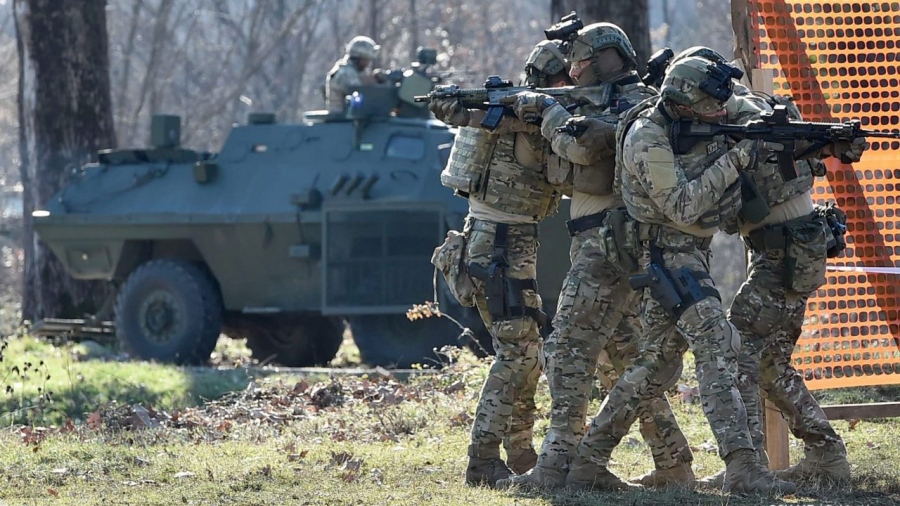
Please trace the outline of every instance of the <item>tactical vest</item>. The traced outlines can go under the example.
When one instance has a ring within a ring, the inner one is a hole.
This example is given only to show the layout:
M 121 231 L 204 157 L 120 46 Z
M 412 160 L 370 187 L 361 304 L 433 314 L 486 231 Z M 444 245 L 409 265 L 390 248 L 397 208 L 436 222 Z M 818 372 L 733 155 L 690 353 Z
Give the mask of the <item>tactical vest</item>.
M 546 179 L 543 162 L 537 170 L 525 167 L 515 160 L 515 145 L 517 134 L 513 133 L 498 135 L 493 135 L 480 128 L 462 127 L 457 134 L 447 166 L 441 174 L 441 184 L 455 190 L 458 195 L 480 201 L 501 212 L 532 217 L 539 221 L 557 210 L 562 195 Z M 539 134 L 528 134 L 528 141 L 533 147 L 535 142 L 540 143 Z
M 656 108 L 656 100 L 648 99 L 629 110 L 620 120 L 616 135 L 617 150 L 616 161 L 616 173 L 620 180 L 618 184 L 619 191 L 627 196 L 626 205 L 636 218 L 642 221 L 664 224 L 670 221 L 652 200 L 639 181 L 624 172 L 623 146 L 626 134 L 639 118 L 645 118 L 660 126 L 671 139 L 670 124 Z M 724 135 L 712 137 L 708 142 L 699 142 L 687 153 L 675 156 L 687 180 L 692 181 L 697 178 L 711 165 L 729 150 Z M 733 221 L 741 208 L 741 189 L 739 180 L 726 189 L 716 206 L 702 214 L 695 223 L 703 229 L 716 228 L 728 221 Z
M 613 93 L 608 102 L 602 104 L 590 103 L 578 107 L 575 111 L 580 115 L 595 117 L 605 122 L 618 124 L 620 115 L 646 99 L 655 97 L 657 93 L 654 89 L 638 84 L 633 83 L 614 86 Z M 593 195 L 608 195 L 614 192 L 615 182 L 615 157 L 608 160 L 602 160 L 595 165 L 588 167 L 574 164 L 573 185 L 574 189 L 582 193 Z
M 789 180 L 785 179 L 773 155 L 766 163 L 760 163 L 757 167 L 743 171 L 749 176 L 756 188 L 757 193 L 764 199 L 769 208 L 790 200 L 807 192 L 813 187 L 814 175 L 825 175 L 818 167 L 824 167 L 818 159 L 811 159 L 797 160 L 794 165 L 797 177 Z M 780 105 L 785 105 L 790 120 L 803 120 L 799 110 L 793 102 L 784 96 L 778 95 L 770 97 L 764 96 L 769 106 Z

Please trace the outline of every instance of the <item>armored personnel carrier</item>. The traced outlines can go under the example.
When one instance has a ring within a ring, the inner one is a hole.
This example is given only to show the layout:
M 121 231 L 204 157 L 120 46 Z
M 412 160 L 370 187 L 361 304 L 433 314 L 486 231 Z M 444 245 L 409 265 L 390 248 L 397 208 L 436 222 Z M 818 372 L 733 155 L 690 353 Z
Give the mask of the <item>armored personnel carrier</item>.
M 459 329 L 445 317 L 408 321 L 405 313 L 412 305 L 434 299 L 431 255 L 449 228 L 461 228 L 468 205 L 439 182 L 455 133 L 412 99 L 429 91 L 434 83 L 421 69 L 410 69 L 384 86 L 363 87 L 352 96 L 347 114 L 308 111 L 300 124 L 279 124 L 271 113 L 250 113 L 247 124 L 235 126 L 218 153 L 194 151 L 180 146 L 180 117 L 154 116 L 149 148 L 99 151 L 95 161 L 74 170 L 66 187 L 34 215 L 34 228 L 74 278 L 112 280 L 118 287 L 114 310 L 116 335 L 125 349 L 136 358 L 187 364 L 205 362 L 221 333 L 245 339 L 257 359 L 293 366 L 326 364 L 336 355 L 347 323 L 365 363 L 405 367 L 436 360 L 433 348 L 458 343 Z M 563 225 L 555 224 L 542 249 L 541 269 L 556 279 L 542 276 L 546 305 L 552 309 L 567 264 L 568 240 Z M 437 296 L 443 310 L 477 332 L 483 345 L 490 341 L 475 310 L 457 306 L 445 288 L 439 286 Z M 545 254 L 550 244 L 557 257 Z

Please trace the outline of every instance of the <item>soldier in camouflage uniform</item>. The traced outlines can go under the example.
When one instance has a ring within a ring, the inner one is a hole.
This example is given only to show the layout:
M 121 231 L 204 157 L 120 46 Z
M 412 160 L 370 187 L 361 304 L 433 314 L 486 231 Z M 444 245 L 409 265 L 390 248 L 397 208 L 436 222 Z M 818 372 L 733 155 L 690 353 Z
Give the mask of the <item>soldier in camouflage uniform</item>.
M 536 487 L 591 486 L 597 477 L 579 474 L 573 450 L 582 436 L 595 373 L 601 353 L 605 351 L 611 364 L 600 364 L 607 367 L 612 384 L 638 354 L 636 344 L 639 331 L 635 310 L 640 298 L 626 283 L 627 277 L 637 266 L 627 235 L 634 222 L 630 220 L 619 196 L 613 194 L 612 187 L 615 154 L 614 139 L 616 114 L 631 105 L 656 95 L 656 91 L 642 84 L 635 71 L 636 55 L 625 33 L 616 25 L 597 22 L 580 30 L 568 56 L 572 64 L 571 76 L 580 86 L 607 84 L 608 93 L 600 93 L 577 105 L 575 112 L 586 117 L 575 118 L 567 109 L 548 96 L 536 93 L 520 93 L 515 106 L 520 119 L 528 119 L 530 115 L 541 115 L 542 134 L 552 142 L 553 150 L 569 162 L 550 169 L 553 181 L 571 180 L 574 186 L 571 207 L 572 219 L 566 224 L 573 239 L 571 247 L 571 267 L 561 292 L 552 334 L 545 343 L 546 373 L 552 397 L 551 424 L 535 468 L 525 475 L 501 482 L 501 486 L 516 484 Z M 657 470 L 641 479 L 648 485 L 694 481 L 690 448 L 676 421 L 664 393 L 660 391 L 640 403 L 641 432 L 653 455 Z M 587 128 L 577 139 L 556 129 L 567 124 Z M 603 486 L 625 489 L 630 486 L 610 474 Z M 669 380 L 677 380 L 681 364 L 673 364 Z
M 734 223 L 725 227 L 727 232 L 738 231 L 752 252 L 748 275 L 729 309 L 729 319 L 743 336 L 739 359 L 738 387 L 746 408 L 751 439 L 762 464 L 768 464 L 761 413 L 760 388 L 788 419 L 792 433 L 804 441 L 806 456 L 798 465 L 775 473 L 777 477 L 793 481 L 815 478 L 845 484 L 851 476 L 845 445 L 791 363 L 791 354 L 800 335 L 808 296 L 824 283 L 826 259 L 840 252 L 834 234 L 843 235 L 843 230 L 832 230 L 826 215 L 836 211 L 814 205 L 811 195 L 814 176 L 824 176 L 824 166 L 814 158 L 798 159 L 788 171 L 792 177 L 787 178 L 774 157 L 746 169 L 741 176 L 744 189 L 743 205 Z M 755 95 L 742 84 L 735 82 L 735 95 L 746 98 L 762 110 L 771 111 L 776 104 L 785 106 L 791 119 L 802 120 L 799 110 L 791 100 L 779 95 L 767 98 Z M 858 161 L 866 146 L 864 138 L 851 143 L 836 143 L 804 156 L 837 156 L 850 161 Z M 706 48 L 690 48 L 674 59 L 673 63 L 685 57 L 700 56 L 712 62 L 724 62 L 724 57 Z M 701 481 L 719 487 L 724 484 L 725 471 Z M 798 146 L 798 152 L 805 153 L 806 149 Z
M 537 456 L 533 448 L 534 396 L 540 374 L 541 327 L 546 319 L 537 290 L 536 277 L 537 223 L 557 210 L 561 196 L 559 187 L 550 183 L 545 169 L 550 152 L 537 127 L 508 116 L 493 133 L 478 127 L 485 111 L 463 109 L 458 100 L 432 100 L 429 107 L 438 119 L 460 127 L 446 168 L 441 175 L 441 182 L 469 201 L 470 211 L 462 234 L 451 230 L 446 243 L 436 250 L 433 262 L 444 274 L 450 288 L 461 304 L 477 307 L 492 336 L 496 355 L 484 384 L 474 417 L 465 483 L 494 486 L 497 481 L 511 475 L 511 469 L 522 474 L 533 466 Z M 535 47 L 526 64 L 526 73 L 535 84 L 546 87 L 568 85 L 567 67 L 563 56 L 554 41 L 544 41 Z M 501 441 L 507 450 L 506 464 L 500 457 Z
M 344 57 L 337 61 L 327 75 L 326 88 L 326 105 L 329 112 L 334 113 L 342 113 L 346 110 L 345 96 L 350 94 L 357 88 L 363 85 L 376 83 L 374 79 L 367 71 L 371 61 L 375 59 L 380 48 L 372 39 L 364 36 L 356 36 L 348 43 Z
M 680 363 L 688 346 L 694 352 L 704 411 L 719 445 L 719 454 L 727 464 L 726 489 L 732 492 L 757 493 L 793 493 L 795 486 L 779 480 L 760 463 L 750 438 L 745 408 L 738 390 L 737 369 L 740 334 L 726 318 L 709 271 L 709 244 L 721 221 L 732 218 L 740 208 L 739 172 L 755 165 L 761 150 L 771 148 L 756 141 L 742 141 L 730 149 L 722 136 L 699 143 L 683 155 L 673 153 L 669 124 L 677 118 L 689 118 L 701 122 L 738 122 L 756 118 L 760 110 L 747 101 L 735 101 L 732 108 L 724 108 L 732 94 L 733 67 L 693 57 L 680 60 L 667 71 L 658 101 L 627 112 L 621 119 L 617 143 L 621 143 L 617 165 L 623 198 L 630 214 L 644 225 L 640 233 L 643 244 L 642 267 L 651 274 L 643 299 L 644 352 L 615 386 L 578 448 L 585 474 L 610 475 L 607 467 L 611 454 L 635 416 L 640 399 L 659 390 L 673 363 Z

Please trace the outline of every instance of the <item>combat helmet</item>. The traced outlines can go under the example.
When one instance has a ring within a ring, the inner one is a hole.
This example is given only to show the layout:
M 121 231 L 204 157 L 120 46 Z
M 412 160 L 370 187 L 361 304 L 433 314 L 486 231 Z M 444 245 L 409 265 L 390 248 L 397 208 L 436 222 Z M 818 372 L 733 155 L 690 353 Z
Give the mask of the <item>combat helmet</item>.
M 694 56 L 702 58 L 712 62 L 720 62 L 727 63 L 728 61 L 722 54 L 708 47 L 702 46 L 693 46 L 682 51 L 675 55 L 670 62 L 671 65 L 686 58 Z
M 376 44 L 371 38 L 364 36 L 356 36 L 347 44 L 346 53 L 352 58 L 360 58 L 370 60 L 374 60 L 377 56 L 380 46 Z
M 622 29 L 615 24 L 603 22 L 588 25 L 578 31 L 578 35 L 572 42 L 568 57 L 570 61 L 578 61 L 590 59 L 598 51 L 611 47 L 615 48 L 627 63 L 626 70 L 634 70 L 637 66 L 637 59 L 635 51 L 628 37 Z
M 540 42 L 536 45 L 527 59 L 525 64 L 526 84 L 542 87 L 547 86 L 549 78 L 560 73 L 569 71 L 570 65 L 560 49 L 563 41 L 555 40 L 545 40 Z
M 723 109 L 727 101 L 733 94 L 733 84 L 732 79 L 740 69 L 723 62 L 713 62 L 698 56 L 690 56 L 673 63 L 666 72 L 660 92 L 660 99 L 689 107 L 695 115 L 711 115 Z

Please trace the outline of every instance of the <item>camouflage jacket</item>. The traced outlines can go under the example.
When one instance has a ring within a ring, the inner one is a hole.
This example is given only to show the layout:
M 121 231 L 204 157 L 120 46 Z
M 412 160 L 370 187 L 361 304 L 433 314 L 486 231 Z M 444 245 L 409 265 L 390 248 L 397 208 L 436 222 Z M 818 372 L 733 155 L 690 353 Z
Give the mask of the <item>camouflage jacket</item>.
M 335 112 L 339 113 L 345 111 L 345 96 L 351 93 L 356 88 L 362 86 L 362 73 L 356 69 L 347 56 L 337 61 L 334 66 L 327 74 L 326 91 L 326 104 L 329 112 Z
M 669 122 L 657 107 L 652 107 L 641 113 L 624 134 L 621 173 L 623 198 L 630 214 L 640 221 L 668 225 L 698 236 L 710 236 L 717 230 L 701 226 L 696 222 L 706 213 L 715 212 L 722 198 L 739 177 L 738 170 L 725 154 L 730 147 L 723 136 L 718 136 L 707 142 L 700 142 L 686 154 L 674 155 L 671 145 Z M 736 96 L 727 103 L 727 123 L 743 123 L 758 116 L 761 110 L 746 99 Z
M 575 190 L 592 195 L 611 195 L 615 164 L 615 136 L 611 135 L 605 144 L 586 147 L 578 144 L 575 138 L 563 132 L 556 131 L 557 127 L 564 125 L 574 115 L 561 105 L 555 105 L 543 112 L 543 119 L 541 127 L 542 134 L 550 141 L 553 152 L 572 163 L 563 166 L 560 170 L 571 172 L 564 177 L 551 175 L 551 179 L 572 179 Z M 635 104 L 656 94 L 655 90 L 640 83 L 627 82 L 629 84 L 614 85 L 610 96 L 581 104 L 573 110 L 574 114 L 595 117 L 613 124 L 617 122 L 620 104 Z M 612 109 L 611 104 L 617 107 Z

